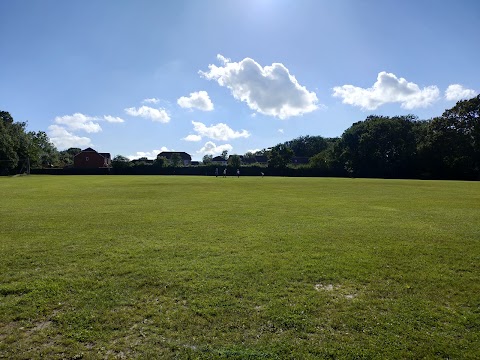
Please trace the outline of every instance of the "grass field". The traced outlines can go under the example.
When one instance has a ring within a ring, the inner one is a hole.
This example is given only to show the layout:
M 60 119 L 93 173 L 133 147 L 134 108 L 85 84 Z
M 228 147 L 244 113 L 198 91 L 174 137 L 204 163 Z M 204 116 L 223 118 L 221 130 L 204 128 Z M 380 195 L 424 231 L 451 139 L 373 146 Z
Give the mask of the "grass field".
M 161 176 L 27 176 L 0 179 L 0 358 L 15 359 L 133 359 L 175 358 L 284 359 L 421 359 L 480 359 L 480 182 L 310 178 L 233 178 Z

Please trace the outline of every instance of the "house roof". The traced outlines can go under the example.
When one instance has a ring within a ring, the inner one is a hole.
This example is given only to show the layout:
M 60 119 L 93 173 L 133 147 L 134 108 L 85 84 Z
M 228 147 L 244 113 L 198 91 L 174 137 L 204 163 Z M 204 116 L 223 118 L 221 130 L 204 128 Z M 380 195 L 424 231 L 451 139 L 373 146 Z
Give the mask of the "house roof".
M 224 162 L 228 161 L 226 160 L 221 156 L 215 156 L 217 157 L 213 157 L 212 160 L 214 162 Z
M 87 152 L 92 153 L 90 152 L 96 153 L 104 157 L 105 158 L 109 159 L 111 158 L 111 154 L 109 153 L 98 153 L 97 151 L 90 147 L 87 148 L 76 154 L 73 156 L 75 157 L 80 154 Z

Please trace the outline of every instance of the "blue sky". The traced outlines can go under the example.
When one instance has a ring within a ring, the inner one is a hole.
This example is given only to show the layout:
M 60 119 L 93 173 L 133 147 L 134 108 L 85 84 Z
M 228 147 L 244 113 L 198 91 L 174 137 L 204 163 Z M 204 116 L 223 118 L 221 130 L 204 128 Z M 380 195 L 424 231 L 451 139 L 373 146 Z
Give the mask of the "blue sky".
M 412 113 L 425 120 L 438 115 L 461 99 L 475 96 L 480 90 L 480 1 L 471 0 L 225 0 L 125 1 L 1 0 L 0 47 L 0 109 L 11 113 L 16 121 L 27 121 L 29 130 L 46 132 L 59 150 L 71 147 L 92 147 L 98 151 L 135 158 L 143 156 L 154 158 L 161 150 L 186 151 L 199 161 L 206 154 L 218 155 L 223 149 L 234 155 L 268 147 L 303 135 L 340 136 L 348 127 L 372 114 L 393 116 Z

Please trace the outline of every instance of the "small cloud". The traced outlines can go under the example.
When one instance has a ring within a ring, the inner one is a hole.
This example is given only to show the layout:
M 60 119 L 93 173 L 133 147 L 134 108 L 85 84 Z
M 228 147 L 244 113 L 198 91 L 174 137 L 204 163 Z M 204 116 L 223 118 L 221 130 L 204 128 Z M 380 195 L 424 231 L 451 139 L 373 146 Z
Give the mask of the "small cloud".
M 246 58 L 239 62 L 233 62 L 229 59 L 219 54 L 217 58 L 221 63 L 221 67 L 210 63 L 208 72 L 199 71 L 199 74 L 208 80 L 214 80 L 221 86 L 230 89 L 232 96 L 236 99 L 246 103 L 250 109 L 265 115 L 272 116 L 284 119 L 294 116 L 299 116 L 313 111 L 318 108 L 318 99 L 315 93 L 307 90 L 305 86 L 300 85 L 296 79 L 282 63 L 274 63 L 270 66 L 263 67 L 253 59 Z
M 201 91 L 197 92 L 190 93 L 190 97 L 181 97 L 177 100 L 177 104 L 181 107 L 190 109 L 195 108 L 204 111 L 212 111 L 214 108 L 213 104 L 209 97 L 208 93 L 205 91 Z
M 114 117 L 110 115 L 104 115 L 104 120 L 111 123 L 122 123 L 125 121 L 122 118 L 118 117 Z
M 142 103 L 146 103 L 157 104 L 160 100 L 156 98 L 148 98 L 143 100 L 142 99 Z
M 81 113 L 74 113 L 73 115 L 69 115 L 59 116 L 55 117 L 54 122 L 57 124 L 64 125 L 68 130 L 75 131 L 80 130 L 84 131 L 88 133 L 96 133 L 102 131 L 102 129 L 98 122 L 100 119 L 96 117 L 92 117 Z
M 232 129 L 227 125 L 223 123 L 220 123 L 207 127 L 204 123 L 192 121 L 194 127 L 194 131 L 200 136 L 208 137 L 215 140 L 219 140 L 226 141 L 231 139 L 240 138 L 247 138 L 251 135 L 247 130 L 243 130 L 239 132 Z
M 135 153 L 137 154 L 127 156 L 127 158 L 129 158 L 131 160 L 142 158 L 152 159 L 156 159 L 158 154 L 163 151 L 169 151 L 167 150 L 162 150 L 167 148 L 163 147 L 159 150 L 153 150 L 149 152 L 144 152 L 140 151 Z
M 283 134 L 284 132 L 284 130 L 282 129 L 278 129 L 278 132 Z
M 247 153 L 251 153 L 255 154 L 260 151 L 262 150 L 260 149 L 250 149 L 252 150 L 247 150 Z
M 205 155 L 207 154 L 212 155 L 217 155 L 221 154 L 226 149 L 229 153 L 233 148 L 230 144 L 226 144 L 217 146 L 216 144 L 210 141 L 206 143 L 205 144 L 197 153 Z
M 333 88 L 333 96 L 343 98 L 343 103 L 360 107 L 366 110 L 375 110 L 380 106 L 389 103 L 400 103 L 403 108 L 410 109 L 428 106 L 439 99 L 439 89 L 435 86 L 429 86 L 422 89 L 415 83 L 409 82 L 403 78 L 398 78 L 394 74 L 383 71 L 378 74 L 377 80 L 372 87 L 366 89 L 350 85 L 337 86 Z
M 183 140 L 192 142 L 196 142 L 201 141 L 202 137 L 199 135 L 192 134 L 190 135 L 189 135 L 182 139 Z
M 453 84 L 448 86 L 447 90 L 445 92 L 445 96 L 446 100 L 451 101 L 458 101 L 464 99 L 468 99 L 473 97 L 477 95 L 476 91 L 472 89 L 468 89 L 459 84 Z
M 80 147 L 80 148 L 93 146 L 90 138 L 86 137 L 80 137 L 68 131 L 64 127 L 57 125 L 50 125 L 48 128 L 48 135 L 53 144 L 59 149 L 67 149 L 71 147 Z
M 146 106 L 142 106 L 138 109 L 134 107 L 130 108 L 123 109 L 127 114 L 136 117 L 140 117 L 144 118 L 149 119 L 155 122 L 167 123 L 171 120 L 169 116 L 165 109 L 157 109 Z

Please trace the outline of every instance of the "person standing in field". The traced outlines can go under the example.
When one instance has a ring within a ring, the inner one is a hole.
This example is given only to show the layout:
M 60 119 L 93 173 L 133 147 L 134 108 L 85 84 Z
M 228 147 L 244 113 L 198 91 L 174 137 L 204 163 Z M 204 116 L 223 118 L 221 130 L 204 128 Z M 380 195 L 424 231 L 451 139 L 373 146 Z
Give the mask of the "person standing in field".
M 240 170 L 238 168 L 236 174 L 237 172 L 237 178 L 239 178 L 240 174 Z
M 226 178 L 227 171 L 226 167 L 223 172 L 223 177 Z
M 218 177 L 218 168 L 216 168 L 215 171 L 215 176 Z

